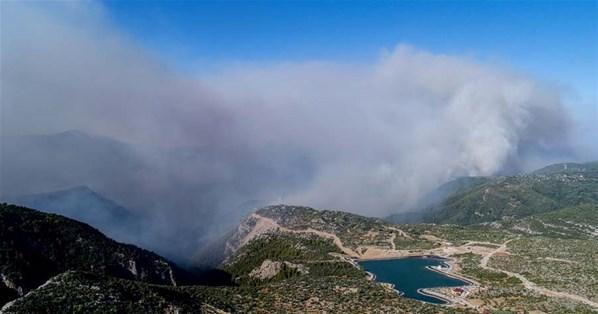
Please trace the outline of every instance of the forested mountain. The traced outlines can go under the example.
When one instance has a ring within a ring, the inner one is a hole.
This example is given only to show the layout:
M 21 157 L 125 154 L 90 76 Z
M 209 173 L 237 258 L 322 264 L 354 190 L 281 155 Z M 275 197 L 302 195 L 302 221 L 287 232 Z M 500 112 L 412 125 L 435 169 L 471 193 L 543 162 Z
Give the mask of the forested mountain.
M 339 211 L 321 210 L 300 206 L 279 205 L 262 208 L 251 214 L 206 253 L 218 259 L 216 271 L 229 276 L 233 281 L 209 286 L 196 281 L 198 274 L 182 270 L 172 263 L 148 251 L 113 241 L 88 225 L 61 216 L 5 204 L 0 207 L 1 273 L 2 277 L 1 302 L 11 301 L 3 306 L 1 313 L 113 312 L 176 313 L 266 313 L 279 311 L 293 313 L 317 312 L 340 313 L 467 313 L 503 310 L 512 312 L 537 311 L 548 313 L 591 313 L 598 300 L 596 263 L 589 263 L 598 248 L 598 205 L 584 205 L 528 216 L 466 226 L 434 224 L 397 225 L 382 220 Z M 373 280 L 356 262 L 363 259 L 401 258 L 411 256 L 440 256 L 452 265 L 447 271 L 450 276 L 459 276 L 471 282 L 466 294 L 460 294 L 451 289 L 431 289 L 451 303 L 450 307 L 428 304 L 401 296 L 393 287 Z
M 68 270 L 77 270 L 145 282 L 174 286 L 189 282 L 192 278 L 190 274 L 169 261 L 153 253 L 134 246 L 120 243 L 107 237 L 97 230 L 86 224 L 54 214 L 49 214 L 18 206 L 4 204 L 0 206 L 0 240 L 2 259 L 0 270 L 3 288 L 9 288 L 21 296 L 39 286 L 52 277 Z
M 446 190 L 446 186 L 460 186 L 441 201 L 421 209 L 421 217 L 418 222 L 452 223 L 464 225 L 496 221 L 511 217 L 519 218 L 528 216 L 586 204 L 598 204 L 598 161 L 583 164 L 569 163 L 551 165 L 528 174 L 470 179 L 474 183 L 467 186 L 462 185 L 463 177 L 439 187 L 439 191 Z M 399 216 L 388 217 L 392 221 L 396 221 Z

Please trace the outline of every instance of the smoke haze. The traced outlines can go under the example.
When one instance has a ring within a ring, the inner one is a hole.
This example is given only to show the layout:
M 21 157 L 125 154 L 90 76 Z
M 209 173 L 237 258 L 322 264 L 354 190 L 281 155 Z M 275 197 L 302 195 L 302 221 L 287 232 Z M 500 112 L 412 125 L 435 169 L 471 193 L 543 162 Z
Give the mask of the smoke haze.
M 248 212 L 243 203 L 254 199 L 262 203 L 281 202 L 345 210 L 379 217 L 410 208 L 423 195 L 452 177 L 472 175 L 487 175 L 524 170 L 553 161 L 576 157 L 576 150 L 569 137 L 573 126 L 558 89 L 503 66 L 482 64 L 468 58 L 431 53 L 406 45 L 399 45 L 368 64 L 344 64 L 326 61 L 231 66 L 211 74 L 182 74 L 168 68 L 111 24 L 100 5 L 88 2 L 45 4 L 3 2 L 2 7 L 2 143 L 0 196 L 7 198 L 86 185 L 146 218 L 147 230 L 138 241 L 171 256 L 185 256 L 184 251 L 201 245 L 208 235 L 222 232 Z

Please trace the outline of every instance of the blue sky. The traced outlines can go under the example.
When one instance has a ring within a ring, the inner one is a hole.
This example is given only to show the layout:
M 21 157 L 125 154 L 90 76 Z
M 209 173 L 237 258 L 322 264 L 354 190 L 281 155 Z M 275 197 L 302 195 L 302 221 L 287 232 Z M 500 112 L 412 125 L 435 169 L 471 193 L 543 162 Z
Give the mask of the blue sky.
M 106 1 L 105 5 L 111 18 L 124 30 L 168 62 L 184 68 L 198 63 L 257 62 L 324 60 L 359 62 L 375 59 L 384 48 L 390 49 L 398 43 L 407 43 L 432 52 L 465 55 L 482 60 L 510 64 L 521 70 L 548 80 L 562 81 L 580 87 L 586 93 L 595 88 L 598 68 L 598 1 L 535 1 L 531 2 L 411 1 L 407 2 L 385 1 L 149 1 Z

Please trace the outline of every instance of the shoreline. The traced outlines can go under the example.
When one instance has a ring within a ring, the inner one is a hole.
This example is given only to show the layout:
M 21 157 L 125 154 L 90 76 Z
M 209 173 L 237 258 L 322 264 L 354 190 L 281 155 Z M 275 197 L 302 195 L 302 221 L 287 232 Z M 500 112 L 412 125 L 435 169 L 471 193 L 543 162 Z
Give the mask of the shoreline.
M 463 275 L 457 273 L 435 269 L 430 266 L 426 266 L 427 270 L 428 269 L 452 278 L 455 279 L 463 281 L 467 283 L 466 285 L 455 286 L 455 287 L 472 286 L 478 286 L 480 285 L 476 282 L 468 278 Z
M 432 287 L 420 288 L 416 290 L 418 294 L 437 299 L 445 303 L 435 303 L 409 298 L 421 302 L 435 305 L 451 307 L 460 304 L 451 297 L 438 292 L 428 290 L 428 289 L 443 288 L 451 288 L 466 287 L 473 288 L 478 287 L 481 285 L 475 281 L 460 274 L 452 271 L 453 267 L 454 259 L 431 254 L 420 254 L 418 255 L 406 255 L 394 257 L 368 258 L 362 259 L 354 258 L 350 259 L 363 270 L 368 274 L 368 280 L 375 281 L 377 276 L 374 273 L 367 271 L 359 264 L 360 262 L 375 261 L 400 259 L 417 258 L 427 258 L 440 260 L 442 265 L 443 264 L 448 267 L 446 270 L 438 269 L 431 266 L 425 266 L 427 270 L 432 271 L 456 280 L 462 281 L 464 284 L 455 286 L 437 287 Z M 378 283 L 391 288 L 401 296 L 405 294 L 397 289 L 394 284 L 379 282 Z
M 418 258 L 431 258 L 443 260 L 449 260 L 449 258 L 431 254 L 414 254 L 412 255 L 408 255 L 388 256 L 382 257 L 360 258 L 354 258 L 354 260 L 358 262 L 367 261 L 391 260 L 397 259 Z
M 445 296 L 439 293 L 427 290 L 428 289 L 434 289 L 432 288 L 422 288 L 415 290 L 420 294 L 429 297 L 438 299 L 446 303 L 444 303 L 439 304 L 420 300 L 416 300 L 425 303 L 442 306 L 452 306 L 456 304 L 456 303 L 449 299 Z

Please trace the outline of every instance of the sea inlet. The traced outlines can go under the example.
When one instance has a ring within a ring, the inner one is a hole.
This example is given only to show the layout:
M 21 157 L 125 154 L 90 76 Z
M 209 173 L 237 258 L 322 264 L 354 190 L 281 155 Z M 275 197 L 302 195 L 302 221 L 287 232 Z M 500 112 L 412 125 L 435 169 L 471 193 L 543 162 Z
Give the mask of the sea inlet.
M 469 282 L 453 278 L 428 268 L 429 267 L 446 267 L 445 260 L 439 257 L 419 256 L 417 257 L 411 257 L 391 259 L 373 260 L 367 260 L 359 261 L 359 265 L 365 270 L 375 275 L 375 281 L 393 284 L 395 289 L 401 293 L 406 297 L 434 304 L 446 304 L 446 301 L 435 297 L 423 294 L 419 290 L 421 289 L 439 287 L 454 287 L 468 285 Z

